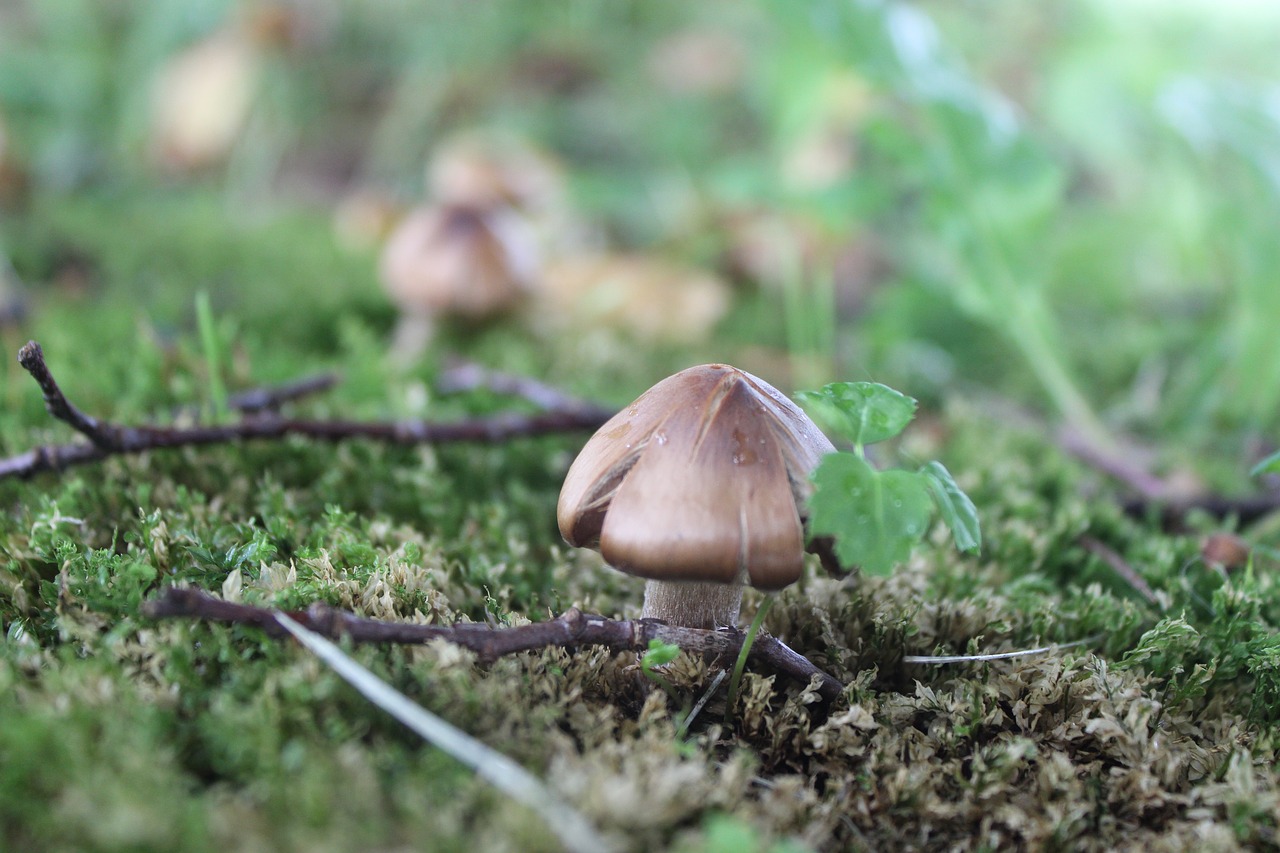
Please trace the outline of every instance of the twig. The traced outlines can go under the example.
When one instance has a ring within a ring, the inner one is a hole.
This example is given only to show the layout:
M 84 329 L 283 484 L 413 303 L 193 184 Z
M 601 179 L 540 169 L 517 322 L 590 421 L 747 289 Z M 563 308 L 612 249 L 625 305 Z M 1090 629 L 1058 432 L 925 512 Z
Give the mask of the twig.
M 1062 450 L 1129 489 L 1134 494 L 1117 499 L 1122 509 L 1130 517 L 1144 519 L 1154 515 L 1164 529 L 1178 529 L 1190 513 L 1201 512 L 1218 519 L 1236 517 L 1242 525 L 1248 525 L 1280 509 L 1280 492 L 1237 497 L 1216 494 L 1182 495 L 1166 481 L 1144 469 L 1140 463 L 1113 452 L 1100 449 L 1078 433 L 1066 428 L 1054 429 L 1024 408 L 1006 399 L 987 396 L 983 405 L 1003 422 L 1051 436 Z
M 1056 441 L 1064 450 L 1087 464 L 1127 486 L 1144 499 L 1150 501 L 1166 501 L 1173 491 L 1168 483 L 1133 462 L 1130 458 L 1111 450 L 1098 447 L 1081 434 L 1068 428 L 1062 428 L 1056 431 Z
M 695 720 L 713 696 L 727 675 L 727 670 L 720 670 L 715 676 L 686 716 L 680 721 L 676 731 L 677 740 L 682 740 Z
M 91 442 L 44 446 L 0 461 L 0 479 L 14 477 L 27 478 L 46 471 L 59 471 L 71 466 L 94 462 L 115 454 L 134 454 L 156 449 L 229 443 L 255 439 L 277 439 L 291 434 L 329 442 L 360 438 L 398 445 L 437 444 L 461 442 L 497 443 L 516 438 L 595 430 L 613 415 L 613 410 L 584 403 L 565 410 L 549 410 L 537 413 L 505 413 L 449 423 L 421 421 L 393 422 L 292 419 L 268 411 L 230 424 L 197 425 L 188 427 L 121 426 L 86 416 L 66 399 L 47 367 L 38 343 L 31 341 L 21 349 L 19 360 L 41 387 L 49 413 L 87 437 Z M 308 389 L 293 389 L 294 396 L 312 391 L 318 379 Z
M 87 437 L 99 449 L 113 451 L 119 449 L 120 439 L 117 430 L 83 413 L 66 399 L 46 365 L 40 345 L 34 341 L 30 341 L 19 350 L 18 359 L 20 364 L 35 380 L 41 389 L 47 410 L 51 416 L 68 424 L 74 429 Z
M 251 414 L 277 409 L 283 404 L 326 391 L 335 386 L 341 378 L 337 373 L 324 373 L 280 385 L 250 389 L 231 395 L 228 400 L 228 404 L 231 409 L 246 414 Z
M 742 648 L 744 636 L 740 631 L 716 631 L 673 626 L 652 620 L 614 620 L 571 609 L 553 620 L 506 628 L 494 628 L 478 623 L 461 623 L 450 626 L 428 625 L 370 620 L 317 603 L 306 610 L 286 614 L 304 626 L 328 638 L 349 637 L 353 642 L 419 644 L 441 639 L 473 651 L 484 664 L 506 655 L 549 647 L 572 648 L 597 645 L 620 651 L 645 651 L 654 638 L 709 659 L 730 661 Z M 228 602 L 195 588 L 166 587 L 159 596 L 142 604 L 142 614 L 153 619 L 186 618 L 258 626 L 273 638 L 287 635 L 277 620 L 275 610 Z M 762 632 L 751 647 L 750 661 L 804 683 L 819 675 L 819 694 L 828 701 L 837 698 L 845 686 L 779 640 Z
M 1123 511 L 1131 517 L 1142 519 L 1155 514 L 1161 526 L 1166 529 L 1180 528 L 1188 515 L 1194 512 L 1200 512 L 1216 519 L 1236 518 L 1242 526 L 1247 526 L 1280 509 L 1280 493 L 1265 494 L 1235 497 L 1212 494 L 1170 501 L 1153 500 L 1143 497 L 1132 497 L 1122 500 L 1120 504 Z
M 457 361 L 448 365 L 437 378 L 435 385 L 438 391 L 445 394 L 469 391 L 482 388 L 497 394 L 514 396 L 525 400 L 545 410 L 572 410 L 597 408 L 593 405 L 529 377 L 491 370 L 473 362 Z
M 1098 539 L 1088 535 L 1079 537 L 1078 542 L 1085 550 L 1102 560 L 1133 589 L 1141 595 L 1146 601 L 1159 609 L 1162 609 L 1156 596 L 1149 584 L 1119 553 Z

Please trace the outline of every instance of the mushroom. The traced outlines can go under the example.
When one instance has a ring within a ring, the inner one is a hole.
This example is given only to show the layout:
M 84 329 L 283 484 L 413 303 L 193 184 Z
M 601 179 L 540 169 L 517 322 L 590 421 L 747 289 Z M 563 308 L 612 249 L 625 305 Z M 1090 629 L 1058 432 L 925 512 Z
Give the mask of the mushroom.
M 730 288 L 718 276 L 643 254 L 604 254 L 566 257 L 546 265 L 538 302 L 538 323 L 549 334 L 564 334 L 586 328 L 619 330 L 645 342 L 692 343 L 703 340 L 714 325 L 729 311 L 731 300 Z
M 165 171 L 180 174 L 191 174 L 226 163 L 248 120 L 261 79 L 261 51 L 236 27 L 228 26 L 188 48 L 165 63 L 154 76 L 151 90 L 149 144 L 151 159 Z
M 765 590 L 779 590 L 801 577 L 805 547 L 803 507 L 811 488 L 808 477 L 822 456 L 835 449 L 814 423 L 779 391 L 753 375 L 722 363 L 691 367 L 658 383 L 610 420 L 588 442 L 567 473 L 557 508 L 559 531 L 570 545 L 596 548 L 613 568 L 648 579 L 642 616 L 688 627 L 710 628 L 736 625 L 744 583 Z
M 427 184 L 431 195 L 447 203 L 486 208 L 508 206 L 533 217 L 566 206 L 564 169 L 555 158 L 518 137 L 475 131 L 450 138 L 436 149 L 427 167 Z
M 386 291 L 403 313 L 393 349 L 408 359 L 419 354 L 431 337 L 437 320 L 444 315 L 482 321 L 513 308 L 533 286 L 540 266 L 538 246 L 517 213 L 500 208 L 487 210 L 459 205 L 442 205 L 412 210 L 389 236 L 380 260 L 380 275 Z

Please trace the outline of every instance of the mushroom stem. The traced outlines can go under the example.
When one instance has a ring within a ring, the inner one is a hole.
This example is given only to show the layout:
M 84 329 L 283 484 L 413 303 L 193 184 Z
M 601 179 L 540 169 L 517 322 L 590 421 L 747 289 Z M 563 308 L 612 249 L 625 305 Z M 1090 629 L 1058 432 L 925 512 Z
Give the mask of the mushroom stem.
M 390 348 L 391 358 L 394 364 L 401 367 L 412 366 L 426 352 L 435 336 L 437 321 L 427 312 L 405 312 L 400 318 L 394 330 Z
M 709 629 L 737 626 L 743 588 L 741 584 L 729 584 L 714 582 L 673 581 L 649 580 L 646 584 L 642 618 L 652 618 L 677 626 Z

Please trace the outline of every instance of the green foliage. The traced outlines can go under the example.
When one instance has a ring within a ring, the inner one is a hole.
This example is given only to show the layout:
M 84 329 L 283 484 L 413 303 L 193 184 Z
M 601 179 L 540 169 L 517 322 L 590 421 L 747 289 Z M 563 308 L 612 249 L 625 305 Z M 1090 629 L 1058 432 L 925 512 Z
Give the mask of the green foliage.
M 841 382 L 828 384 L 818 391 L 801 391 L 794 396 L 822 424 L 857 447 L 886 440 L 898 435 L 914 417 L 917 405 L 916 400 L 882 384 L 865 382 Z
M 949 472 L 942 463 L 935 460 L 925 464 L 919 471 L 929 489 L 939 513 L 950 530 L 958 549 L 962 551 L 977 551 L 981 546 L 981 534 L 977 510 L 972 501 L 957 485 Z
M 927 529 L 934 508 L 925 481 L 915 473 L 897 470 L 879 471 L 862 458 L 842 452 L 825 458 L 812 477 L 816 490 L 809 506 L 810 529 L 816 535 L 835 536 L 836 551 L 842 563 L 849 566 L 857 565 L 874 574 L 885 574 L 908 557 Z
M 680 653 L 680 647 L 674 644 L 666 643 L 660 640 L 655 639 L 650 641 L 649 648 L 641 657 L 641 667 L 648 675 L 654 667 L 664 666 L 673 662 Z
M 816 489 L 808 504 L 810 535 L 834 537 L 836 556 L 847 566 L 859 566 L 873 574 L 885 574 L 908 558 L 914 546 L 924 537 L 936 506 L 960 550 L 977 551 L 981 544 L 977 510 L 958 487 L 944 466 L 934 461 L 915 472 L 900 470 L 881 471 L 868 462 L 863 453 L 863 445 L 896 437 L 914 417 L 916 400 L 875 382 L 831 383 L 817 392 L 799 392 L 795 398 L 841 436 L 853 442 L 853 452 L 828 454 L 810 476 Z
M 1262 474 L 1269 474 L 1280 473 L 1280 451 L 1270 455 L 1259 462 L 1250 471 L 1251 476 L 1258 476 Z
M 800 843 L 787 839 L 770 842 L 748 822 L 735 816 L 717 814 L 709 817 L 704 824 L 698 846 L 682 846 L 679 850 L 698 851 L 702 853 L 804 853 L 808 848 Z

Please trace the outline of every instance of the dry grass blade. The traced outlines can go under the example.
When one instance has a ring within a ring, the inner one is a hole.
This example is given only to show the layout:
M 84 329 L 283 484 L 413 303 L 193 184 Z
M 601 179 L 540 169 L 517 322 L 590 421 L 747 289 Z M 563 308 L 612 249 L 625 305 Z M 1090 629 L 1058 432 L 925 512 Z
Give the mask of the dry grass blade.
M 391 715 L 435 746 L 469 767 L 505 794 L 535 811 L 571 853 L 606 853 L 616 848 L 597 832 L 583 817 L 521 766 L 416 704 L 348 656 L 336 645 L 281 613 L 276 615 L 277 621 L 301 643 L 374 704 Z
M 1012 659 L 1057 651 L 1091 644 L 1101 639 L 1101 635 L 1095 635 L 1077 641 L 1009 652 L 971 655 L 905 655 L 902 659 L 903 664 L 943 664 L 992 661 Z

